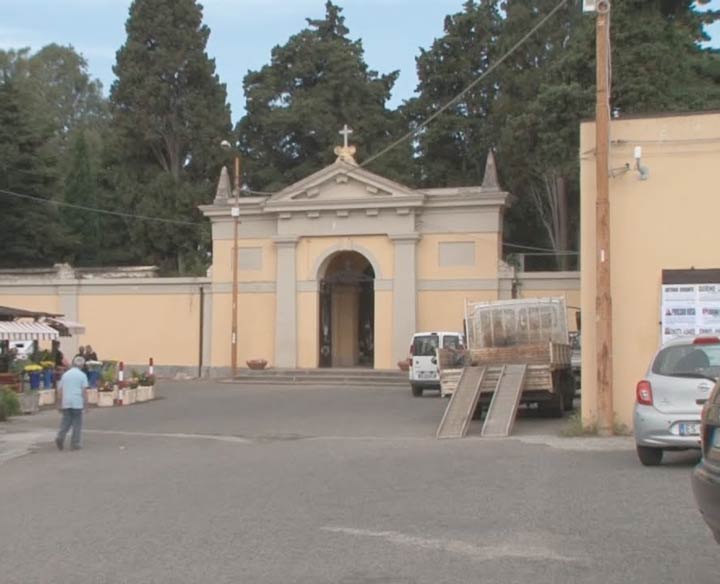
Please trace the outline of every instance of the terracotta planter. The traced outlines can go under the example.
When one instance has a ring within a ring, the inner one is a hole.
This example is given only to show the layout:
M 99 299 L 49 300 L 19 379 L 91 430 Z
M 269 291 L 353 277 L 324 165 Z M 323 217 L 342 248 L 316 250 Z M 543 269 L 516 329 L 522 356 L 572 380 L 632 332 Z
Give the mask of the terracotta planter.
M 404 360 L 398 360 L 397 364 L 400 370 L 404 372 L 409 372 L 410 362 L 409 358 Z
M 98 392 L 98 399 L 97 403 L 98 407 L 110 407 L 114 405 L 113 392 L 102 391 L 104 392 Z
M 246 361 L 248 368 L 255 370 L 260 370 L 264 369 L 267 365 L 267 361 L 263 359 L 255 359 Z

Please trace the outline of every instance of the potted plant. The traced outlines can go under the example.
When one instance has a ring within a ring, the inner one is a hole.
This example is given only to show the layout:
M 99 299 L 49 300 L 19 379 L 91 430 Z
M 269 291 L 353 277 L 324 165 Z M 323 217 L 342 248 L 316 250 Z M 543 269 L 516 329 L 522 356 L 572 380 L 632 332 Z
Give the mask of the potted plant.
M 145 372 L 140 375 L 138 379 L 139 383 L 139 391 L 142 389 L 146 397 L 146 401 L 154 399 L 155 395 L 154 384 L 155 386 L 155 375 Z
M 9 417 L 17 414 L 21 412 L 21 408 L 17 393 L 12 388 L 0 386 L 0 422 L 4 421 Z
M 40 385 L 42 368 L 40 365 L 33 363 L 24 366 L 24 371 L 28 374 L 30 382 L 30 389 L 35 390 L 39 389 Z
M 103 362 L 91 360 L 86 362 L 86 366 L 88 370 L 87 375 L 90 388 L 97 388 L 100 378 Z
M 114 385 L 110 382 L 102 382 L 97 391 L 97 403 L 98 407 L 109 407 L 114 405 L 115 397 Z
M 55 365 L 54 361 L 48 360 L 42 360 L 39 364 L 42 368 L 42 381 L 43 389 L 47 390 L 53 388 L 53 384 L 54 370 Z
M 261 370 L 265 368 L 268 364 L 267 360 L 263 359 L 252 359 L 247 361 L 246 362 L 247 366 L 253 370 Z

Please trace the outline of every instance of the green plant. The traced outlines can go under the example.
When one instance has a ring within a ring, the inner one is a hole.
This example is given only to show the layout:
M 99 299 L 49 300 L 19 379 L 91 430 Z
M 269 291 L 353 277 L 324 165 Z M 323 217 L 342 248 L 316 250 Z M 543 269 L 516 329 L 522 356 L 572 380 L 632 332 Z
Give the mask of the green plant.
M 560 431 L 560 435 L 564 437 L 576 437 L 597 435 L 597 426 L 593 424 L 585 426 L 582 421 L 582 416 L 579 411 L 575 411 L 569 416 L 565 425 Z
M 135 376 L 133 376 L 129 381 L 129 387 L 132 389 L 136 389 L 139 385 L 139 381 L 137 377 Z
M 21 410 L 19 400 L 16 393 L 10 389 L 4 387 L 0 387 L 0 421 L 5 421 L 8 417 L 19 414 Z
M 154 374 L 152 374 L 145 372 L 140 375 L 139 380 L 139 384 L 143 386 L 150 386 L 155 385 L 155 378 Z
M 101 374 L 101 378 L 103 383 L 110 384 L 114 383 L 117 378 L 117 364 L 114 362 L 105 362 L 105 366 Z
M 560 432 L 560 436 L 567 437 L 598 436 L 598 427 L 596 422 L 588 425 L 583 425 L 582 420 L 582 416 L 579 411 L 575 411 L 569 416 L 565 425 Z M 615 419 L 613 426 L 613 435 L 618 436 L 629 436 L 633 432 L 624 424 Z

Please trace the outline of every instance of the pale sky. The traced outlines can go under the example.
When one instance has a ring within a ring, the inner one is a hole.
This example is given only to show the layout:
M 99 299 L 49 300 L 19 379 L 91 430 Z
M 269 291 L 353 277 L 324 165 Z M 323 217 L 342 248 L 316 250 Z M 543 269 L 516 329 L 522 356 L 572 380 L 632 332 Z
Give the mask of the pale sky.
M 30 46 L 34 51 L 51 42 L 74 46 L 88 61 L 91 75 L 102 80 L 106 94 L 114 77 L 112 71 L 116 51 L 125 41 L 125 25 L 131 0 L 0 0 L 0 48 L 17 48 Z M 226 83 L 234 121 L 242 116 L 244 105 L 242 79 L 249 69 L 256 70 L 269 62 L 271 49 L 305 27 L 305 17 L 318 18 L 323 16 L 325 0 L 201 0 L 204 10 L 204 22 L 212 29 L 207 51 L 214 58 L 221 81 Z M 393 93 L 392 107 L 412 96 L 416 86 L 415 60 L 420 47 L 429 48 L 434 39 L 442 35 L 444 16 L 462 10 L 463 0 L 335 0 L 342 7 L 351 38 L 363 40 L 366 60 L 370 68 L 384 74 L 397 69 L 401 72 Z M 714 46 L 720 44 L 720 23 L 716 23 L 711 32 Z M 710 6 L 720 10 L 720 0 L 713 0 Z

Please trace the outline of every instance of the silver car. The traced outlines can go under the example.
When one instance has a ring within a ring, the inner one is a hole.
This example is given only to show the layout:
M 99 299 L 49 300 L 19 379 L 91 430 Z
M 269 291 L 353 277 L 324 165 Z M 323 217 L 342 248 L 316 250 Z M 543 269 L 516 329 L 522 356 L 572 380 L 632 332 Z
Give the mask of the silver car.
M 637 453 L 642 465 L 653 466 L 661 463 L 664 450 L 700 449 L 700 431 L 701 411 L 720 373 L 720 338 L 704 336 L 670 340 L 662 346 L 654 357 L 645 378 L 637 384 L 634 417 L 634 427 Z

